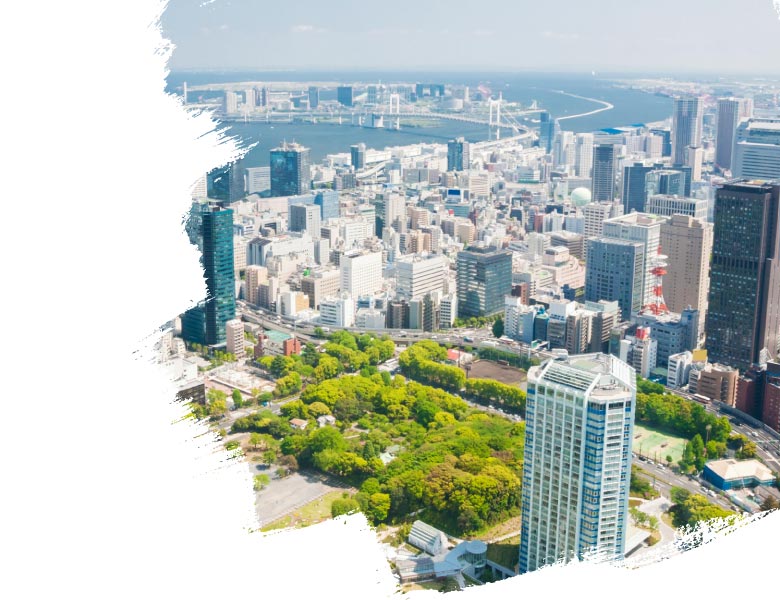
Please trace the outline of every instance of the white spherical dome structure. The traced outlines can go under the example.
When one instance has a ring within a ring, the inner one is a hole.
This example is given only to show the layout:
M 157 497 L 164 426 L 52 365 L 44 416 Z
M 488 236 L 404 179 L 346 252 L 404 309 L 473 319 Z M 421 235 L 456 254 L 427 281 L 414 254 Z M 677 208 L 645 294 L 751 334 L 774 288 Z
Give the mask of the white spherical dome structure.
M 592 195 L 590 190 L 584 187 L 579 187 L 572 191 L 570 195 L 570 199 L 572 203 L 576 206 L 583 206 L 591 202 L 592 198 Z

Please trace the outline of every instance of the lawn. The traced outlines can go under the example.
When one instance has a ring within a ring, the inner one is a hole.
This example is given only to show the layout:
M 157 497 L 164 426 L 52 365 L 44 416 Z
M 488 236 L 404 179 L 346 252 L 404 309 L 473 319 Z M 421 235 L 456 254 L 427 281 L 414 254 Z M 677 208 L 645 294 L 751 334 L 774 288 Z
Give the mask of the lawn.
M 303 506 L 287 515 L 261 528 L 261 531 L 268 531 L 293 527 L 304 527 L 324 521 L 331 518 L 331 505 L 333 501 L 343 496 L 343 491 L 332 491 Z
M 665 434 L 655 430 L 635 424 L 634 429 L 633 451 L 654 461 L 666 462 L 666 457 L 670 455 L 675 463 L 682 457 L 684 447 L 687 441 L 686 439 Z

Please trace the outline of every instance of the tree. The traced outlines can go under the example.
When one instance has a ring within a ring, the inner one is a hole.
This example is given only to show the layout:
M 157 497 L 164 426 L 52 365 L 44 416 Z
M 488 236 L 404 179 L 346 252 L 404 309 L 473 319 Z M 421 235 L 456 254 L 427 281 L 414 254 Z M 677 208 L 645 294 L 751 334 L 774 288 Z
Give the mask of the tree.
M 258 450 L 258 446 L 262 443 L 263 439 L 261 434 L 256 432 L 251 432 L 249 439 L 249 443 L 253 448 L 256 452 Z
M 232 392 L 232 399 L 234 403 L 234 408 L 241 408 L 243 405 L 243 395 L 239 389 L 235 388 Z
M 334 518 L 344 514 L 350 514 L 359 511 L 360 507 L 357 501 L 351 497 L 346 498 L 340 498 L 333 501 L 331 507 L 331 516 Z
M 308 412 L 311 417 L 316 418 L 325 415 L 330 415 L 331 411 L 327 405 L 321 402 L 316 401 L 308 405 Z
M 748 459 L 756 457 L 756 445 L 753 441 L 746 438 L 742 446 L 735 454 L 736 458 L 741 459 Z
M 223 416 L 227 413 L 227 404 L 225 399 L 218 399 L 213 401 L 209 405 L 209 414 L 213 417 L 221 418 Z
M 309 411 L 307 405 L 303 403 L 300 399 L 283 404 L 280 410 L 281 414 L 290 419 L 296 418 L 305 420 L 309 418 Z
M 495 338 L 501 338 L 504 334 L 504 322 L 502 317 L 498 317 L 495 321 L 492 326 L 492 333 Z
M 391 505 L 391 499 L 389 495 L 385 493 L 378 492 L 373 494 L 369 497 L 368 510 L 367 516 L 375 523 L 383 522 L 387 519 Z
M 253 388 L 250 390 L 253 402 L 257 403 L 259 402 L 260 390 L 257 388 Z
M 311 343 L 307 343 L 304 347 L 301 356 L 302 359 L 305 364 L 315 367 L 317 366 L 319 357 L 319 353 L 316 346 Z
M 258 491 L 266 487 L 270 483 L 270 479 L 268 475 L 264 474 L 259 474 L 254 476 L 254 490 Z
M 206 398 L 208 403 L 211 403 L 216 400 L 220 400 L 225 401 L 227 396 L 225 392 L 216 388 L 210 388 L 206 393 Z
M 322 327 L 316 326 L 313 331 L 313 336 L 316 338 L 322 339 L 326 337 L 325 331 L 324 331 Z
M 696 434 L 690 442 L 694 458 L 694 465 L 698 473 L 703 470 L 706 459 L 704 449 L 704 443 L 700 434 Z

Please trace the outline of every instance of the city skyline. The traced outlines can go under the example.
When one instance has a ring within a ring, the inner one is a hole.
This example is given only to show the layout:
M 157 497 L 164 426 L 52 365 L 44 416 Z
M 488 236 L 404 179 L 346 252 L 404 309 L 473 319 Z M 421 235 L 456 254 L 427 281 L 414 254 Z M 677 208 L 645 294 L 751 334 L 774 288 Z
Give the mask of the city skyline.
M 296 592 L 306 598 L 328 593 L 328 581 L 337 581 L 342 598 L 393 597 L 396 584 L 373 534 L 360 514 L 273 536 L 247 535 L 255 509 L 250 480 L 241 460 L 232 460 L 203 426 L 183 417 L 188 409 L 172 399 L 172 390 L 157 366 L 142 358 L 162 321 L 204 295 L 206 287 L 201 266 L 180 225 L 193 179 L 229 159 L 229 147 L 218 144 L 208 117 L 188 115 L 161 90 L 167 62 L 157 34 L 149 26 L 163 9 L 157 2 L 145 1 L 108 6 L 97 3 L 50 3 L 44 19 L 38 3 L 9 5 L 11 29 L 3 41 L 7 51 L 37 47 L 8 63 L 12 79 L 23 90 L 39 89 L 44 71 L 58 98 L 53 111 L 51 93 L 7 93 L 14 115 L 36 115 L 32 136 L 30 119 L 11 118 L 10 197 L 27 199 L 29 183 L 40 179 L 41 165 L 29 157 L 38 155 L 42 138 L 49 139 L 59 157 L 46 168 L 48 177 L 67 186 L 58 194 L 43 194 L 36 204 L 47 216 L 35 222 L 37 237 L 59 240 L 65 227 L 69 241 L 56 249 L 60 267 L 46 275 L 63 318 L 50 319 L 51 293 L 10 294 L 9 313 L 25 317 L 9 319 L 8 336 L 21 356 L 31 356 L 43 338 L 67 345 L 68 351 L 46 365 L 46 377 L 64 388 L 64 394 L 41 394 L 34 412 L 52 417 L 36 420 L 35 439 L 57 441 L 57 467 L 41 476 L 41 467 L 52 465 L 50 444 L 32 442 L 26 427 L 11 428 L 10 447 L 25 450 L 11 461 L 8 544 L 17 549 L 9 564 L 6 588 L 32 597 L 72 591 L 84 597 L 105 597 L 122 581 L 126 595 L 147 594 L 150 580 L 165 592 L 193 598 L 243 595 L 257 585 L 244 576 L 203 578 L 180 575 L 207 556 L 211 567 L 233 573 L 259 568 L 268 593 L 281 592 L 295 582 Z M 745 590 L 739 577 L 700 577 L 713 563 L 727 564 L 733 573 L 771 572 L 780 517 L 777 511 L 684 557 L 627 573 L 615 571 L 615 580 L 654 595 L 659 581 L 675 581 L 677 592 L 729 597 Z M 562 570 L 557 568 L 472 591 L 481 598 L 505 597 L 509 593 L 567 595 L 595 588 L 603 599 L 625 595 L 625 587 L 604 584 L 603 570 L 584 567 Z M 51 259 L 50 245 L 30 243 L 29 228 L 13 226 L 4 238 L 8 250 L 30 249 L 24 260 L 8 260 L 9 278 L 29 290 L 41 286 L 38 265 Z M 10 364 L 22 377 L 12 378 L 11 395 L 29 398 L 29 383 L 42 377 L 38 363 L 17 358 Z M 29 201 L 11 202 L 8 223 L 30 222 Z M 76 410 L 72 400 L 100 389 L 100 410 Z M 30 422 L 30 402 L 11 403 L 10 422 Z M 107 276 L 120 273 L 122 290 L 107 298 Z M 117 164 L 140 175 L 117 184 Z M 126 565 L 139 556 L 143 557 L 130 578 Z M 151 210 L 134 210 L 141 200 L 155 207 Z M 62 488 L 78 492 L 50 498 Z M 83 432 L 78 436 L 63 436 L 63 431 Z M 302 561 L 307 565 L 306 577 L 300 577 Z M 51 576 L 40 577 L 41 565 Z

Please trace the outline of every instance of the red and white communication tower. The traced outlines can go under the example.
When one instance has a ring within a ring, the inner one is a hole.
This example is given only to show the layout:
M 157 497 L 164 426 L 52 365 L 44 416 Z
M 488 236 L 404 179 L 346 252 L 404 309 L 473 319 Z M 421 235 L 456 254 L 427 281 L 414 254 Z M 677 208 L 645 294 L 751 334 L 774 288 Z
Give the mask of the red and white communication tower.
M 652 291 L 652 297 L 649 303 L 643 307 L 642 312 L 648 312 L 655 315 L 667 314 L 669 311 L 663 297 L 662 282 L 662 277 L 667 274 L 666 270 L 668 257 L 661 253 L 661 248 L 659 245 L 657 253 L 654 257 L 651 257 L 651 272 L 654 277 L 654 281 Z

